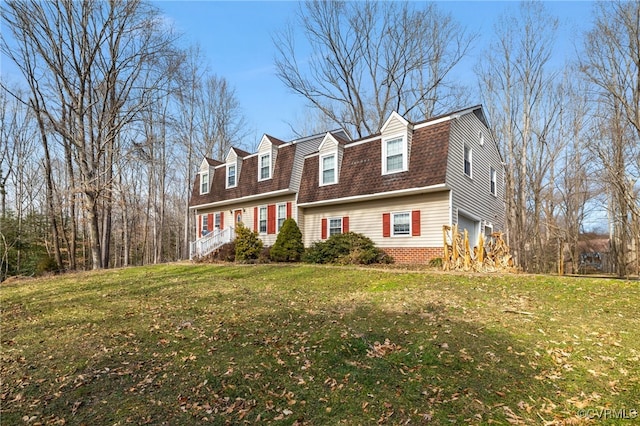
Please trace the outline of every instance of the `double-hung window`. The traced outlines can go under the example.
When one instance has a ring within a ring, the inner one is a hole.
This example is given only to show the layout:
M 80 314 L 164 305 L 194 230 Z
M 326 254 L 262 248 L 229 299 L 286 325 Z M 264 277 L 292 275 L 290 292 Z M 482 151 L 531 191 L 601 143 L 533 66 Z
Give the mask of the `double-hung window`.
M 231 165 L 227 165 L 227 188 L 235 187 L 237 183 L 236 178 L 236 165 L 234 164 L 229 164 Z
M 392 214 L 392 236 L 407 236 L 411 235 L 411 223 L 410 212 L 400 212 Z
M 329 221 L 329 227 L 328 232 L 330 238 L 332 235 L 341 234 L 342 232 L 342 218 L 330 218 Z
M 203 236 L 207 234 L 209 230 L 208 225 L 209 227 L 208 220 L 208 215 L 204 214 L 206 215 L 202 215 L 202 234 Z
M 267 206 L 263 206 L 259 208 L 259 233 L 267 233 Z
M 277 232 L 279 232 L 282 227 L 283 224 L 286 219 L 287 211 L 287 205 L 285 204 L 279 204 L 277 207 Z
M 200 185 L 200 194 L 205 194 L 209 192 L 209 173 L 201 173 L 200 178 L 201 178 Z
M 221 212 L 218 212 L 214 214 L 214 230 L 220 230 L 221 226 Z
M 492 195 L 497 196 L 497 175 L 496 170 L 492 167 L 491 166 L 490 173 L 490 190 Z
M 402 136 L 383 141 L 383 174 L 395 173 L 405 171 L 407 170 L 407 151 L 406 138 Z
M 468 177 L 472 177 L 472 149 L 466 145 L 464 147 L 464 172 Z
M 266 180 L 271 178 L 271 153 L 266 153 L 268 154 L 263 154 L 259 156 L 259 180 Z
M 321 157 L 321 180 L 320 185 L 326 185 L 333 184 L 337 182 L 336 177 L 336 153 L 324 156 Z

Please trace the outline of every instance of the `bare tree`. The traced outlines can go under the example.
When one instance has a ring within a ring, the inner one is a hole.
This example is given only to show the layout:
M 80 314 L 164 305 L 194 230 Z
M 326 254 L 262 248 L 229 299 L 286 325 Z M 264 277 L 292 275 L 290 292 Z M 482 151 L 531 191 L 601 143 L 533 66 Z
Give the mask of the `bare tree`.
M 298 52 L 292 26 L 273 36 L 277 54 L 275 62 L 278 76 L 289 89 L 301 95 L 339 126 L 344 127 L 354 138 L 377 132 L 393 109 L 413 120 L 428 118 L 441 108 L 452 106 L 457 101 L 446 96 L 452 85 L 447 80 L 450 72 L 468 52 L 472 39 L 450 16 L 440 12 L 435 4 L 428 3 L 419 11 L 407 3 L 365 1 L 367 2 L 307 1 L 298 11 L 297 21 L 313 54 L 309 57 L 301 57 Z
M 528 269 L 526 247 L 533 248 L 533 241 L 528 241 L 528 237 L 539 234 L 539 200 L 531 200 L 531 188 L 536 197 L 550 177 L 543 174 L 536 177 L 538 181 L 533 189 L 529 186 L 530 171 L 549 160 L 546 156 L 550 151 L 546 150 L 547 136 L 551 127 L 557 102 L 549 102 L 556 74 L 548 70 L 558 21 L 548 14 L 541 3 L 523 2 L 520 6 L 518 15 L 502 17 L 495 26 L 496 38 L 491 44 L 478 67 L 481 88 L 490 120 L 494 125 L 498 140 L 501 144 L 506 164 L 506 180 L 505 191 L 507 211 L 507 230 L 510 243 L 515 249 L 516 260 L 521 267 Z M 532 222 L 527 220 L 532 216 L 536 216 Z
M 114 164 L 120 160 L 119 136 L 146 106 L 150 99 L 149 95 L 167 75 L 157 69 L 163 65 L 162 58 L 170 55 L 173 36 L 157 17 L 156 10 L 137 0 L 112 2 L 94 1 L 75 2 L 70 0 L 57 2 L 41 2 L 34 0 L 21 2 L 13 1 L 7 2 L 1 7 L 3 20 L 16 42 L 15 48 L 3 38 L 2 49 L 17 65 L 31 86 L 32 100 L 31 106 L 42 119 L 42 126 L 49 126 L 63 139 L 69 142 L 70 151 L 79 173 L 78 181 L 83 198 L 84 213 L 87 218 L 93 268 L 108 267 L 113 193 Z
M 601 177 L 607 184 L 613 250 L 617 273 L 622 276 L 628 273 L 627 265 L 631 256 L 627 254 L 630 247 L 635 251 L 636 269 L 639 263 L 640 229 L 640 156 L 640 2 L 615 1 L 597 4 L 594 28 L 585 35 L 583 53 L 579 60 L 579 66 L 586 79 L 592 86 L 592 100 L 597 106 L 593 117 L 596 124 L 596 130 L 590 146 L 600 165 Z
M 202 94 L 198 100 L 202 139 L 202 143 L 198 148 L 200 156 L 210 156 L 221 161 L 232 146 L 242 146 L 248 134 L 248 127 L 239 102 L 236 96 L 235 91 L 224 77 L 220 77 L 216 75 L 209 75 L 202 82 Z
M 179 117 L 175 125 L 180 147 L 184 173 L 184 186 L 182 190 L 184 206 L 184 222 L 182 256 L 187 258 L 189 237 L 193 234 L 191 216 L 188 207 L 189 199 L 192 189 L 194 172 L 204 157 L 215 158 L 221 161 L 231 146 L 243 146 L 248 133 L 248 129 L 241 107 L 234 90 L 225 78 L 210 74 L 203 66 L 204 61 L 199 48 L 192 48 L 185 52 L 185 59 L 174 95 L 178 106 Z

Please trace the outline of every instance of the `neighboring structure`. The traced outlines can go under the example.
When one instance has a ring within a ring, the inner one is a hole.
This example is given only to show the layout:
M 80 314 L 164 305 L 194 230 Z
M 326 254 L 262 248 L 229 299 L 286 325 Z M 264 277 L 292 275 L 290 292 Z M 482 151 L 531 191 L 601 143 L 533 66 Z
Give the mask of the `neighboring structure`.
M 352 231 L 365 234 L 399 262 L 424 262 L 443 255 L 442 225 L 456 224 L 469 231 L 470 241 L 477 241 L 480 233 L 488 234 L 502 229 L 504 221 L 504 170 L 499 152 L 480 105 L 413 124 L 394 112 L 376 135 L 350 142 L 344 132 L 331 132 L 287 143 L 266 135 L 262 138 L 257 153 L 250 154 L 232 147 L 224 162 L 204 158 L 194 185 L 190 206 L 197 218 L 197 233 L 191 255 L 203 255 L 232 236 L 231 229 L 238 220 L 257 231 L 267 246 L 274 243 L 279 228 L 286 218 L 293 217 L 301 229 L 305 246 L 338 233 Z

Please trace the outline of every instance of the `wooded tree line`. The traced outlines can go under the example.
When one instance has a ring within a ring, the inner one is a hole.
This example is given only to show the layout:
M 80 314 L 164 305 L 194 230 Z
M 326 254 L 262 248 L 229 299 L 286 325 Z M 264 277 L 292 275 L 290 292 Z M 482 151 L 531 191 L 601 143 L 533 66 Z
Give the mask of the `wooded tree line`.
M 231 145 L 246 145 L 247 127 L 234 91 L 225 78 L 209 72 L 199 48 L 182 46 L 180 38 L 153 5 L 142 1 L 6 1 L 1 7 L 4 30 L 0 49 L 17 65 L 25 82 L 2 81 L 0 129 L 1 277 L 50 269 L 72 270 L 154 263 L 185 258 L 193 224 L 187 206 L 193 178 L 203 155 L 222 159 Z M 558 24 L 541 3 L 522 3 L 516 14 L 502 17 L 491 35 L 491 43 L 475 69 L 481 98 L 504 157 L 506 172 L 507 235 L 519 265 L 528 271 L 556 271 L 565 252 L 575 266 L 580 255 L 578 245 L 590 207 L 607 206 L 616 272 L 623 276 L 638 267 L 637 253 L 640 239 L 640 5 L 636 2 L 606 2 L 594 7 L 594 26 L 584 35 L 575 57 L 558 66 L 551 61 Z M 452 72 L 470 53 L 479 39 L 434 4 L 311 1 L 301 5 L 292 26 L 274 34 L 276 72 L 285 86 L 306 99 L 316 115 L 316 126 L 300 125 L 306 133 L 341 126 L 354 138 L 376 132 L 393 109 L 415 121 L 479 102 L 470 96 L 472 82 L 454 81 Z M 304 42 L 313 49 L 309 59 L 296 49 Z

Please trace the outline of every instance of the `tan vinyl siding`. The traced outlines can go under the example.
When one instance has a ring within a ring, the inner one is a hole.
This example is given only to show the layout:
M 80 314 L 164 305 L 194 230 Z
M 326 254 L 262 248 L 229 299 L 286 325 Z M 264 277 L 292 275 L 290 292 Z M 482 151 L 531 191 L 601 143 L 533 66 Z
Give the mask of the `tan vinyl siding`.
M 463 212 L 470 216 L 474 216 L 493 225 L 493 231 L 504 230 L 504 169 L 497 147 L 489 129 L 473 114 L 465 114 L 451 121 L 451 135 L 446 182 L 449 187 L 454 188 L 452 195 L 452 211 L 451 223 L 457 223 L 458 211 Z M 464 174 L 464 148 L 465 144 L 472 149 L 472 166 L 471 179 Z M 490 170 L 492 166 L 496 171 L 496 196 L 491 194 L 491 179 Z M 483 133 L 484 143 L 481 147 L 479 142 L 479 132 Z M 480 232 L 484 232 L 482 222 Z
M 285 196 L 275 197 L 259 201 L 255 200 L 251 202 L 240 202 L 210 209 L 197 210 L 196 214 L 200 215 L 222 211 L 224 215 L 224 227 L 227 228 L 231 226 L 235 227 L 234 218 L 234 212 L 237 210 L 243 210 L 242 217 L 243 224 L 250 229 L 254 231 L 254 217 L 255 207 L 282 204 L 288 202 L 292 202 L 292 217 L 297 223 L 298 211 L 295 196 L 291 194 Z M 261 234 L 259 235 L 265 246 L 270 246 L 274 244 L 277 237 L 277 234 Z M 277 216 L 277 207 L 276 214 Z
M 383 138 L 389 135 L 394 135 L 400 133 L 406 133 L 407 129 L 406 125 L 400 120 L 394 117 L 393 117 L 385 129 L 382 135 Z
M 301 228 L 305 246 L 310 246 L 313 242 L 321 239 L 321 224 L 322 218 L 342 217 L 349 216 L 349 231 L 361 233 L 372 239 L 380 247 L 438 247 L 442 245 L 442 225 L 449 223 L 449 191 L 441 191 L 441 192 L 349 203 L 333 206 L 304 208 L 304 223 Z M 420 224 L 421 228 L 420 236 L 402 237 L 382 237 L 382 214 L 384 213 L 420 210 L 421 214 Z

